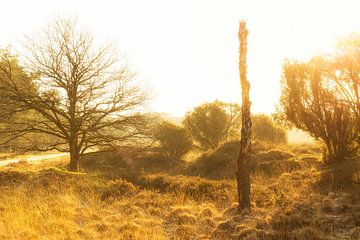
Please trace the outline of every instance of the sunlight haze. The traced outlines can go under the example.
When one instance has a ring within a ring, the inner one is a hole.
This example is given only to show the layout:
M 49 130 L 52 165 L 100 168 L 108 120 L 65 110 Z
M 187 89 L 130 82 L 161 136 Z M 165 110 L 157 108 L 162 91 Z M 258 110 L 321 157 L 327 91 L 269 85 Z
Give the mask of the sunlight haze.
M 182 115 L 198 104 L 216 99 L 240 103 L 240 87 L 238 73 L 238 42 L 237 33 L 239 20 L 243 19 L 247 20 L 249 29 L 248 70 L 248 78 L 251 84 L 252 111 L 270 113 L 275 109 L 280 93 L 281 65 L 286 57 L 305 59 L 329 50 L 337 38 L 352 32 L 360 32 L 360 19 L 357 12 L 360 6 L 358 1 L 228 1 L 170 1 L 166 0 L 144 1 L 137 0 L 133 1 L 87 1 L 83 0 L 61 1 L 35 0 L 37 1 L 7 1 L 2 3 L 0 48 L 10 44 L 16 49 L 24 34 L 30 33 L 57 16 L 77 16 L 80 24 L 88 28 L 94 35 L 95 39 L 102 41 L 112 41 L 117 44 L 120 51 L 126 55 L 135 71 L 152 87 L 154 97 L 149 106 L 150 111 L 168 112 L 174 115 Z
M 92 0 L 8 0 L 1 3 L 0 52 L 0 240 L 70 239 L 79 240 L 183 240 L 198 239 L 221 240 L 360 240 L 360 0 Z

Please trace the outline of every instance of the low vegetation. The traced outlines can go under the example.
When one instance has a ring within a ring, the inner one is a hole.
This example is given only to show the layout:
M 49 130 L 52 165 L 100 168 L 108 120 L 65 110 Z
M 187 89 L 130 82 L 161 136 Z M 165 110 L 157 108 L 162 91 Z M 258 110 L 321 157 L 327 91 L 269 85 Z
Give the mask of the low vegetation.
M 359 159 L 349 159 L 341 167 L 336 165 L 326 166 L 322 164 L 321 151 L 318 146 L 281 146 L 259 141 L 253 144 L 252 189 L 252 211 L 239 214 L 237 208 L 235 172 L 233 168 L 238 150 L 238 142 L 229 142 L 214 151 L 209 152 L 190 162 L 159 159 L 164 165 L 160 169 L 155 155 L 150 155 L 118 151 L 91 153 L 84 156 L 79 163 L 84 173 L 75 173 L 66 171 L 67 159 L 51 162 L 34 163 L 26 162 L 3 167 L 0 172 L 0 239 L 41 239 L 46 236 L 56 239 L 234 239 L 264 240 L 293 239 L 297 240 L 320 239 L 359 239 L 360 231 Z

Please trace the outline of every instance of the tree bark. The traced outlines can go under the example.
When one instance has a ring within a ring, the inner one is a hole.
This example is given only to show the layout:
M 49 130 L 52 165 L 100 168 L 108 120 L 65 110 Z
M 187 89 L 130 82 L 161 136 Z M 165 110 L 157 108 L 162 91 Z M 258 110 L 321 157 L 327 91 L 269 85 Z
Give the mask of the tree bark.
M 79 158 L 80 152 L 79 154 L 79 149 L 76 138 L 70 141 L 70 163 L 69 170 L 73 172 L 78 172 L 79 170 Z
M 326 159 L 324 159 L 328 165 L 341 162 L 342 161 L 343 161 L 346 154 L 345 146 L 341 146 L 343 145 L 340 143 L 334 146 L 335 145 L 331 143 L 327 143 L 326 145 L 327 149 L 327 154 Z
M 251 104 L 249 95 L 250 85 L 246 77 L 247 69 L 246 57 L 247 51 L 247 41 L 248 31 L 246 28 L 246 22 L 242 21 L 241 20 L 240 24 L 238 37 L 240 42 L 239 55 L 239 66 L 240 78 L 242 94 L 242 123 L 241 136 L 239 156 L 237 161 L 238 165 L 237 174 L 238 194 L 239 206 L 239 211 L 244 209 L 248 209 L 251 207 L 250 194 L 250 173 L 249 168 L 250 158 L 251 136 L 251 113 L 250 108 Z
M 79 158 L 79 154 L 73 151 L 70 151 L 70 165 L 69 170 L 73 172 L 78 172 L 79 170 L 79 166 L 78 162 Z

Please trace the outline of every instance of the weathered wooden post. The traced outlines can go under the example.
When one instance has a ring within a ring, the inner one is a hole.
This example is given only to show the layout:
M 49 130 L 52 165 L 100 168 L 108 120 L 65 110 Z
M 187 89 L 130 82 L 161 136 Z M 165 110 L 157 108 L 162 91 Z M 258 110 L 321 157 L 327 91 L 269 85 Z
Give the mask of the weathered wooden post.
M 239 207 L 239 211 L 244 209 L 248 209 L 251 207 L 250 196 L 250 169 L 249 165 L 251 156 L 250 157 L 251 137 L 251 113 L 250 108 L 251 104 L 249 95 L 250 85 L 249 81 L 247 79 L 247 65 L 246 61 L 247 49 L 247 40 L 248 32 L 245 21 L 241 21 L 240 23 L 238 36 L 240 44 L 239 51 L 239 66 L 240 78 L 242 97 L 242 124 L 240 146 L 239 156 L 237 161 L 238 165 L 237 175 L 238 193 Z

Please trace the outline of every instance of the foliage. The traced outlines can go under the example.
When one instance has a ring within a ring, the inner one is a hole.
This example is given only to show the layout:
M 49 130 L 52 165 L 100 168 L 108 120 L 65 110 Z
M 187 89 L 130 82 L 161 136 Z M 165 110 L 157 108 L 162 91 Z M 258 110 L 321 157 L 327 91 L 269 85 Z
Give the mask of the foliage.
M 281 100 L 281 110 L 284 119 L 290 122 L 296 127 L 309 133 L 314 137 L 323 141 L 327 148 L 327 158 L 323 161 L 330 162 L 342 161 L 345 156 L 351 153 L 350 145 L 356 137 L 358 130 L 356 125 L 357 119 L 353 109 L 348 101 L 344 101 L 341 91 L 345 86 L 338 80 L 339 74 L 339 70 L 335 70 L 334 65 L 334 60 L 323 57 L 317 57 L 307 62 L 286 62 L 283 67 L 282 93 Z
M 284 66 L 283 92 L 281 101 L 282 109 L 282 117 L 288 120 L 297 127 L 308 132 L 313 136 L 322 140 L 326 144 L 325 161 L 329 162 L 340 161 L 346 156 L 355 152 L 359 148 L 360 114 L 360 35 L 354 34 L 346 38 L 340 39 L 337 44 L 335 51 L 332 55 L 314 57 L 311 61 L 302 63 L 296 62 L 287 62 Z
M 56 19 L 40 32 L 27 38 L 25 46 L 28 52 L 26 67 L 32 72 L 36 73 L 34 81 L 38 87 L 37 91 L 20 84 L 18 78 L 24 78 L 28 75 L 21 75 L 9 74 L 16 70 L 13 63 L 14 57 L 5 54 L 1 55 L 5 66 L 0 69 L 0 86 L 4 86 L 2 92 L 4 101 L 8 99 L 12 105 L 9 112 L 21 110 L 35 112 L 42 117 L 24 121 L 19 123 L 20 128 L 15 131 L 9 131 L 9 136 L 16 137 L 23 136 L 29 133 L 45 133 L 56 137 L 58 141 L 36 150 L 49 150 L 70 151 L 70 170 L 78 171 L 78 159 L 86 150 L 92 147 L 112 146 L 131 142 L 138 137 L 142 137 L 145 119 L 136 111 L 147 101 L 147 94 L 136 81 L 135 75 L 124 62 L 116 56 L 116 50 L 111 44 L 95 48 L 92 36 L 87 31 L 81 30 L 74 19 Z
M 1 113 L 0 118 L 0 135 L 3 140 L 1 146 L 2 151 L 12 151 L 14 150 L 21 151 L 34 148 L 38 148 L 53 143 L 57 140 L 56 137 L 47 135 L 43 133 L 35 132 L 24 134 L 13 134 L 16 132 L 20 132 L 24 127 L 24 123 L 36 120 L 41 120 L 41 115 L 35 111 L 27 109 L 14 99 L 17 92 L 26 91 L 30 94 L 37 94 L 39 90 L 35 83 L 35 75 L 32 75 L 25 72 L 24 68 L 20 66 L 16 57 L 11 54 L 10 49 L 0 50 L 0 109 Z
M 340 39 L 338 42 L 336 51 L 334 56 L 330 58 L 331 62 L 330 63 L 331 76 L 334 80 L 337 85 L 339 91 L 337 93 L 340 99 L 346 102 L 351 109 L 351 111 L 355 116 L 357 120 L 360 120 L 360 53 L 360 34 L 353 34 L 346 38 Z M 360 130 L 360 121 L 357 121 L 357 126 Z
M 192 144 L 189 134 L 184 128 L 176 125 L 169 122 L 164 121 L 155 127 L 154 134 L 155 139 L 159 142 L 160 147 L 159 148 L 160 152 L 166 157 L 173 159 L 180 159 L 184 156 L 191 150 Z
M 206 103 L 196 107 L 190 112 L 185 115 L 185 119 L 183 120 L 183 124 L 189 132 L 199 147 L 206 150 L 218 148 L 219 144 L 225 141 L 230 137 L 236 135 L 239 129 L 240 112 L 240 108 L 237 104 L 233 104 L 225 103 L 219 101 L 215 101 L 211 103 Z
M 287 141 L 287 133 L 285 129 L 279 126 L 273 121 L 272 117 L 264 114 L 258 114 L 252 116 L 252 130 L 253 138 L 258 140 L 265 141 L 269 141 L 277 144 L 280 143 L 286 143 Z

